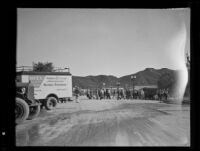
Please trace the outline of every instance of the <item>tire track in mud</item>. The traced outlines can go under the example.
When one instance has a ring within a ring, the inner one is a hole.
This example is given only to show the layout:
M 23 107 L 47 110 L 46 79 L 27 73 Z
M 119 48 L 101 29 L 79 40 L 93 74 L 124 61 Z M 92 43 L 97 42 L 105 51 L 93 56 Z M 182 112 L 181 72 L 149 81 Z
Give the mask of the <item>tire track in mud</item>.
M 168 145 L 173 145 L 177 143 L 178 138 L 165 130 L 164 129 L 169 127 L 164 126 L 154 119 L 154 117 L 162 117 L 163 116 L 168 117 L 171 115 L 164 111 L 161 111 L 150 106 L 146 108 L 141 104 L 137 106 L 130 105 L 126 104 L 122 104 L 122 105 L 109 109 L 98 111 L 84 110 L 76 112 L 70 113 L 62 113 L 58 115 L 49 117 L 49 118 L 41 121 L 41 122 L 36 124 L 31 127 L 27 128 L 27 131 L 21 131 L 27 133 L 27 138 L 17 139 L 17 145 L 20 146 L 83 146 L 139 146 Z M 161 104 L 156 107 L 163 107 Z M 17 132 L 18 136 L 20 135 L 20 132 Z
M 36 135 L 28 133 L 29 137 L 29 138 L 38 137 L 38 139 L 34 141 L 29 139 L 26 145 L 36 145 L 41 146 L 45 145 L 49 146 L 60 145 L 75 145 L 80 144 L 93 145 L 93 144 L 89 142 L 95 137 L 95 139 L 100 141 L 99 137 L 100 138 L 103 137 L 102 141 L 103 140 L 107 140 L 110 136 L 106 135 L 110 133 L 111 133 L 113 128 L 115 125 L 117 118 L 116 111 L 115 111 L 106 110 L 108 111 L 88 112 L 86 111 L 73 114 L 68 118 L 65 119 L 65 114 L 61 114 L 63 115 L 57 119 L 53 118 L 51 121 L 46 120 L 39 124 L 37 124 L 31 127 L 28 131 L 33 131 L 30 129 L 36 129 L 34 130 L 38 132 L 37 133 Z M 102 145 L 107 143 L 107 141 L 104 141 L 104 143 L 98 143 Z M 63 137 L 63 141 L 59 141 L 57 140 L 62 140 Z M 117 111 L 118 112 L 120 113 L 122 111 Z M 37 129 L 34 128 L 37 126 Z M 97 143 L 96 143 L 97 146 L 99 144 Z M 17 144 L 20 145 L 20 143 Z M 52 142 L 57 142 L 55 143 Z
M 81 122 L 79 123 L 74 124 L 74 126 L 67 132 L 62 137 L 62 139 L 59 135 L 59 139 L 64 141 L 57 142 L 58 138 L 56 138 L 50 141 L 47 145 L 52 144 L 56 145 L 73 146 L 90 146 L 107 145 L 105 144 L 110 145 L 107 143 L 114 140 L 114 139 L 109 137 L 113 135 L 114 134 L 110 134 L 113 132 L 113 128 L 116 124 L 115 120 L 116 120 L 115 116 L 113 115 L 109 117 L 109 113 L 101 112 L 96 112 L 98 113 L 93 113 L 91 116 L 91 113 L 86 113 L 83 115 L 78 115 L 80 116 L 75 118 L 81 118 Z M 55 142 L 57 143 L 52 143 Z
M 55 125 L 60 125 L 50 131 L 56 131 L 58 132 L 51 137 L 50 137 L 48 133 L 43 135 L 43 144 L 49 146 L 49 145 L 62 146 L 63 144 L 67 146 L 74 146 L 78 145 L 95 146 L 101 145 L 106 146 L 113 146 L 117 145 L 124 146 L 131 144 L 129 141 L 128 134 L 123 130 L 126 124 L 126 119 L 128 120 L 132 118 L 136 117 L 140 114 L 132 114 L 132 111 L 128 110 L 117 110 L 113 111 L 94 112 L 92 115 L 91 112 L 82 114 L 77 114 L 71 119 L 75 120 L 71 122 L 69 120 L 67 124 L 66 120 L 65 123 L 61 122 L 62 123 L 58 123 Z M 71 123 L 71 127 L 66 128 L 68 127 L 65 126 L 70 124 L 68 123 Z M 57 129 L 63 129 L 63 131 L 57 131 Z M 121 124 L 124 120 L 125 124 Z M 81 123 L 80 121 L 81 118 Z M 99 127 L 97 126 L 100 125 Z

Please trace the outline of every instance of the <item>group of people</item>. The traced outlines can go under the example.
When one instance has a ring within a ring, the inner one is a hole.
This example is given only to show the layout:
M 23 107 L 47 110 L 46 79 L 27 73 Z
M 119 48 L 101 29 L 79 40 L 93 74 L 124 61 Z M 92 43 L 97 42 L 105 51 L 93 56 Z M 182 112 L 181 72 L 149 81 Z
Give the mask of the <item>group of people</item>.
M 167 100 L 169 95 L 169 89 L 159 89 L 158 88 L 157 93 L 158 100 L 163 100 L 163 99 Z
M 146 91 L 145 89 L 138 90 L 124 89 L 111 89 L 101 88 L 103 89 L 99 89 L 91 90 L 89 89 L 83 94 L 86 95 L 88 99 L 96 99 L 100 100 L 105 99 L 115 99 L 119 100 L 124 99 L 128 100 L 131 99 L 148 99 L 163 100 L 167 100 L 169 95 L 169 90 L 167 89 L 157 89 L 155 93 L 155 90 L 154 93 Z M 81 94 L 80 89 L 81 88 L 75 87 L 74 91 L 74 95 L 76 99 L 76 102 L 78 102 L 78 98 Z
M 109 89 L 97 89 L 93 91 L 88 89 L 86 93 L 86 95 L 88 98 L 89 99 L 101 99 L 99 100 L 104 99 L 111 99 L 112 93 L 111 95 L 111 90 Z
M 143 98 L 144 94 L 144 91 L 143 90 L 137 91 L 136 90 L 132 91 L 129 89 L 119 89 L 115 90 L 107 89 L 102 89 L 90 90 L 88 89 L 86 93 L 87 98 L 90 99 L 115 99 L 119 100 L 124 99 L 136 99 Z

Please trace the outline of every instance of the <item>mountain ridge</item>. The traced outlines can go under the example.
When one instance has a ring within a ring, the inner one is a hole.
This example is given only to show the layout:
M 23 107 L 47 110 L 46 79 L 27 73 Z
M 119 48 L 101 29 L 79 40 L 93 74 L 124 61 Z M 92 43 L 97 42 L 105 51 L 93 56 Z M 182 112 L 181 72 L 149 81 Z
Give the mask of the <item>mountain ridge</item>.
M 136 73 L 123 76 L 119 77 L 119 78 L 115 76 L 111 75 L 99 75 L 77 76 L 73 76 L 72 79 L 73 86 L 78 86 L 85 89 L 87 88 L 92 89 L 96 88 L 100 88 L 104 86 L 103 83 L 105 83 L 105 87 L 116 87 L 118 81 L 120 84 L 120 86 L 125 87 L 131 87 L 132 85 L 131 76 L 135 74 L 136 78 L 134 82 L 135 85 L 157 85 L 160 78 L 164 75 L 168 75 L 174 78 L 177 73 L 177 70 L 174 70 L 166 68 L 155 69 L 153 68 L 145 68 L 144 70 L 136 72 Z

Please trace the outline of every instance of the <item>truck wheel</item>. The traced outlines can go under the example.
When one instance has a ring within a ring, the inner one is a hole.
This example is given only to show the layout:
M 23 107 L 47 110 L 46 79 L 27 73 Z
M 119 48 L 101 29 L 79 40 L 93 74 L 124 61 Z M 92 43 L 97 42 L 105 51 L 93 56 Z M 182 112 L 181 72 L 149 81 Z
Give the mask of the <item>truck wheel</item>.
M 28 118 L 29 112 L 29 107 L 27 103 L 22 99 L 18 98 L 16 98 L 15 113 L 15 120 L 16 124 L 19 124 L 23 122 Z
M 57 99 L 54 97 L 48 97 L 45 103 L 45 108 L 48 110 L 50 110 L 54 109 L 57 105 Z
M 31 120 L 38 116 L 40 112 L 40 105 L 36 105 L 38 106 L 31 106 L 29 110 L 30 111 L 29 114 L 28 118 L 26 119 Z

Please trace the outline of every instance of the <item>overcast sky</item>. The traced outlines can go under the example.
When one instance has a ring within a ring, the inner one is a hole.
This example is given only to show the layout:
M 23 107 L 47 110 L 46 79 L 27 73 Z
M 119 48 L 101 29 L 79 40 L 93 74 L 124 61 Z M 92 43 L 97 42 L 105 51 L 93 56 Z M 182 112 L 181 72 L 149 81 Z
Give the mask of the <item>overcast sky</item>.
M 51 62 L 57 67 L 70 67 L 71 74 L 78 76 L 97 75 L 101 74 L 112 75 L 119 77 L 137 72 L 151 67 L 158 69 L 162 68 L 177 69 L 181 69 L 183 64 L 180 60 L 184 58 L 184 51 L 190 51 L 189 37 L 190 37 L 190 8 L 178 9 L 40 9 L 20 8 L 17 12 L 17 66 L 31 66 L 33 62 Z

